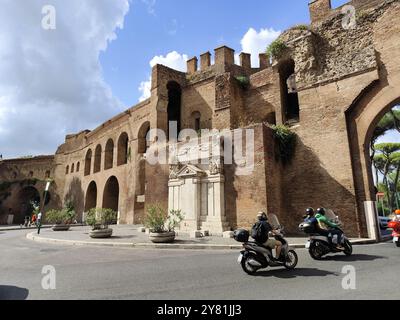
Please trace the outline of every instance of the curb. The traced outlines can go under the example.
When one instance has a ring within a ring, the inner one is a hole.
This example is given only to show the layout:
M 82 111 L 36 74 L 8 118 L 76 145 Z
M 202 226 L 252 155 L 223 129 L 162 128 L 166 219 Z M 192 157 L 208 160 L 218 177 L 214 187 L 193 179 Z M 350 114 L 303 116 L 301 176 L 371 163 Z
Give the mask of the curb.
M 37 230 L 37 227 L 29 227 L 31 228 L 23 227 L 13 227 L 9 228 L 0 228 L 0 232 L 10 231 L 27 230 Z M 49 229 L 53 227 L 53 225 L 45 225 L 41 226 L 41 229 Z M 82 224 L 75 224 L 72 226 L 77 226 L 77 227 L 81 226 L 85 226 Z
M 22 227 L 13 227 L 11 228 L 0 228 L 0 232 L 10 231 L 27 230 L 37 230 L 37 227 L 28 228 L 24 227 L 20 228 Z M 47 229 L 52 228 L 52 226 L 41 226 L 41 229 Z
M 207 244 L 164 244 L 142 243 L 135 243 L 113 242 L 94 242 L 90 241 L 68 240 L 60 239 L 44 238 L 39 236 L 34 233 L 28 233 L 26 236 L 27 239 L 43 243 L 48 243 L 69 245 L 76 246 L 95 246 L 116 247 L 125 248 L 148 249 L 166 249 L 175 250 L 179 249 L 192 250 L 241 250 L 243 245 L 229 245 Z M 374 240 L 368 239 L 363 239 L 361 240 L 355 240 L 351 241 L 353 245 L 362 245 L 378 243 Z M 293 244 L 289 246 L 296 249 L 301 249 L 305 248 L 305 244 Z

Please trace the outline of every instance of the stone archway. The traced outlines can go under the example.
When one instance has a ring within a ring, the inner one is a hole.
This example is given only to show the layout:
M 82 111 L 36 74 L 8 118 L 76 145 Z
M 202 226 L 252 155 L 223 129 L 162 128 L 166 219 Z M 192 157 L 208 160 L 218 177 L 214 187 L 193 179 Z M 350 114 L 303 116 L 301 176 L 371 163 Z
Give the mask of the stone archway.
M 119 211 L 119 184 L 118 180 L 115 176 L 111 176 L 107 181 L 104 188 L 103 197 L 103 201 L 102 208 L 107 209 L 111 209 L 117 212 Z
M 97 186 L 95 182 L 93 180 L 89 185 L 86 193 L 85 202 L 85 207 L 84 211 L 87 212 L 91 209 L 96 208 L 97 206 Z
M 40 193 L 34 186 L 28 186 L 21 189 L 18 193 L 17 200 L 18 198 L 18 207 L 16 212 L 14 212 L 15 216 L 14 217 L 14 223 L 19 224 L 23 224 L 25 216 L 31 216 L 33 211 L 32 203 L 34 202 L 40 206 L 41 200 Z
M 400 87 L 387 86 L 382 88 L 379 83 L 375 83 L 375 86 L 372 85 L 369 90 L 359 97 L 349 109 L 346 114 L 347 121 L 354 182 L 357 205 L 357 220 L 360 230 L 360 235 L 367 236 L 367 222 L 365 218 L 365 204 L 368 202 L 376 201 L 376 193 L 370 156 L 370 144 L 374 130 L 380 120 L 391 108 L 400 103 Z

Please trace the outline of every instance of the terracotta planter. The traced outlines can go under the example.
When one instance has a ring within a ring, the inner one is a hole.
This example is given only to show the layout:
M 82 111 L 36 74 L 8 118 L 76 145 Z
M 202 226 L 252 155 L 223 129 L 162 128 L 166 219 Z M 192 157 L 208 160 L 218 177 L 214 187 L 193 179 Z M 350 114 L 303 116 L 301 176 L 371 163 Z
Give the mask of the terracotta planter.
M 113 232 L 113 230 L 109 228 L 107 229 L 92 230 L 90 233 L 90 237 L 93 238 L 102 238 L 100 239 L 106 238 L 110 238 L 112 236 Z
M 52 228 L 53 231 L 69 231 L 69 230 L 71 226 L 69 225 L 61 224 L 57 224 L 58 225 L 54 225 Z
M 163 233 L 150 233 L 149 238 L 153 243 L 171 243 L 175 240 L 175 236 L 176 236 L 175 232 L 165 232 Z

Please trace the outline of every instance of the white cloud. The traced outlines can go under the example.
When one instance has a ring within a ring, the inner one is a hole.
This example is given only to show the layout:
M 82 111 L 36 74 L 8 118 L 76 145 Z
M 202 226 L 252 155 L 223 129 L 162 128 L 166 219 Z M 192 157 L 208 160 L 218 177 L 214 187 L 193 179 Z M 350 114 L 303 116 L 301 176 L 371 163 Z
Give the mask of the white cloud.
M 241 40 L 242 52 L 249 53 L 252 55 L 252 67 L 259 67 L 259 62 L 258 55 L 266 51 L 267 46 L 277 38 L 281 33 L 281 31 L 277 31 L 272 28 L 262 29 L 257 32 L 254 28 L 250 28 Z M 238 59 L 238 56 L 235 58 Z
M 187 72 L 187 65 L 188 55 L 179 53 L 175 51 L 173 51 L 164 56 L 162 55 L 156 56 L 149 62 L 150 66 L 152 69 L 155 65 L 160 64 L 182 72 Z M 151 93 L 151 77 L 150 75 L 147 81 L 142 81 L 138 89 L 142 94 L 139 100 L 143 101 L 150 97 Z
M 142 0 L 142 4 L 143 2 L 147 7 L 147 9 L 148 13 L 155 16 L 156 15 L 155 8 L 156 4 L 156 0 Z
M 47 0 L 35 1 L 3 1 L 0 16 L 0 153 L 6 158 L 31 154 L 51 154 L 64 140 L 65 134 L 81 131 L 86 128 L 92 128 L 124 109 L 122 105 L 113 95 L 110 88 L 104 81 L 99 58 L 100 52 L 107 49 L 108 43 L 116 38 L 115 30 L 123 27 L 124 18 L 129 10 L 129 0 L 69 0 L 51 0 L 56 10 L 56 30 L 43 30 L 42 25 L 42 7 L 47 4 Z

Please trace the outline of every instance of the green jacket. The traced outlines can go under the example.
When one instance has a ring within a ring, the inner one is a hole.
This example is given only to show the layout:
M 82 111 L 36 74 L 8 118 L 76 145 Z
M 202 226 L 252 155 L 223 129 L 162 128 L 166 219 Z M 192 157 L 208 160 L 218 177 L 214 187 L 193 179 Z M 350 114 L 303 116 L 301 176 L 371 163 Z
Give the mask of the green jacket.
M 318 221 L 321 226 L 324 226 L 333 228 L 337 228 L 338 226 L 338 225 L 332 222 L 323 215 L 319 214 L 318 213 L 315 217 Z

